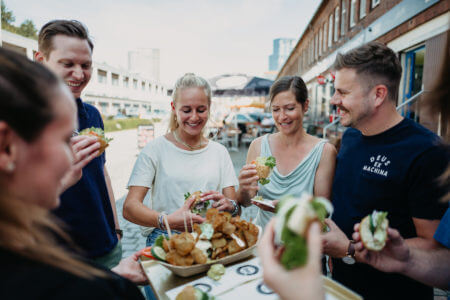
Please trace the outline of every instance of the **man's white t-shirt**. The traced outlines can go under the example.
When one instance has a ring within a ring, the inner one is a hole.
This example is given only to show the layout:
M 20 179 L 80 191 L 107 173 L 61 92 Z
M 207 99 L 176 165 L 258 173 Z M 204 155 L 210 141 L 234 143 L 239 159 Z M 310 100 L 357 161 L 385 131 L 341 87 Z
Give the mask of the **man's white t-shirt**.
M 238 181 L 233 166 L 230 156 L 226 148 L 222 145 L 213 141 L 209 141 L 207 146 L 201 149 L 193 151 L 184 150 L 177 147 L 163 136 L 160 136 L 147 144 L 140 153 L 135 164 L 128 184 L 128 188 L 131 186 L 142 186 L 150 188 L 150 198 L 147 204 L 153 210 L 170 214 L 180 208 L 184 203 L 184 194 L 188 192 L 192 193 L 196 191 L 200 191 L 205 192 L 211 190 L 222 192 L 224 188 L 238 185 Z M 148 229 L 145 234 L 149 234 Z

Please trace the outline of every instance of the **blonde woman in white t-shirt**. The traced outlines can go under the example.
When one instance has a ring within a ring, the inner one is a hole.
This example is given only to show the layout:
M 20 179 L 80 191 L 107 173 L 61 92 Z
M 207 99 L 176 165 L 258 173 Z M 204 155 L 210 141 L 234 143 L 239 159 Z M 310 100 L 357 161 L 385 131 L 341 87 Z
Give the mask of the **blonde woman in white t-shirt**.
M 203 129 L 208 120 L 211 103 L 211 90 L 208 81 L 191 73 L 178 79 L 174 88 L 171 118 L 168 133 L 150 142 L 141 152 L 136 162 L 128 184 L 129 191 L 123 207 L 123 216 L 131 222 L 148 227 L 154 228 L 147 239 L 147 245 L 152 245 L 158 235 L 166 233 L 163 218 L 166 214 L 170 229 L 183 231 L 185 227 L 185 215 L 188 221 L 186 225 L 191 231 L 190 218 L 195 223 L 200 223 L 205 220 L 198 215 L 191 213 L 189 207 L 194 200 L 191 196 L 186 202 L 183 195 L 188 192 L 202 191 L 201 199 L 214 201 L 212 206 L 221 210 L 238 213 L 239 207 L 236 202 L 235 187 L 238 183 L 230 157 L 225 147 L 215 142 L 210 141 L 203 136 Z M 149 206 L 142 204 L 149 189 L 152 193 Z

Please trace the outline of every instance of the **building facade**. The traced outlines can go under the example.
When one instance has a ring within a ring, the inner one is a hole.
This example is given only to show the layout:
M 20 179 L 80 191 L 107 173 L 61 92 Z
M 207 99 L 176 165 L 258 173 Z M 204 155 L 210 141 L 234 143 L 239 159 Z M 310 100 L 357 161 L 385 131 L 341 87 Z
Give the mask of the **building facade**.
M 85 102 L 92 104 L 97 107 L 103 116 L 113 116 L 119 113 L 131 116 L 142 116 L 154 111 L 170 111 L 170 98 L 167 94 L 167 87 L 157 80 L 148 76 L 126 69 L 117 68 L 107 64 L 94 61 L 91 80 L 83 92 L 81 96 Z M 2 47 L 18 52 L 27 56 L 30 60 L 34 60 L 34 55 L 38 49 L 37 41 L 3 30 L 1 33 Z
M 442 64 L 449 35 L 450 23 L 449 1 L 445 0 L 324 0 L 320 4 L 307 27 L 302 34 L 286 62 L 278 73 L 277 78 L 287 75 L 300 75 L 306 82 L 310 98 L 310 110 L 305 121 L 308 125 L 320 130 L 332 120 L 336 113 L 336 108 L 328 103 L 334 93 L 332 72 L 331 67 L 338 53 L 347 51 L 370 41 L 378 41 L 384 43 L 398 53 L 402 64 L 403 72 L 399 89 L 398 106 L 422 91 L 418 99 L 430 91 Z M 413 105 L 407 104 L 399 111 L 405 116 L 413 118 L 434 131 L 441 131 L 440 124 L 421 108 L 421 101 L 416 101 Z

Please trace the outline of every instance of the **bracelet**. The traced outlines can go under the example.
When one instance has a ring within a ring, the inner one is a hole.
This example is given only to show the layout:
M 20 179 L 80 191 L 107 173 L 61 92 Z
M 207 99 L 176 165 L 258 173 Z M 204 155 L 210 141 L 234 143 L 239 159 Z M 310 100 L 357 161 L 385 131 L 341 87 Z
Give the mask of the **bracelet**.
M 236 216 L 238 214 L 239 210 L 239 206 L 235 200 L 229 199 L 228 200 L 232 203 L 233 207 L 233 211 L 231 212 L 232 216 Z
M 166 229 L 164 222 L 164 217 L 168 215 L 163 212 L 161 212 L 158 217 L 158 225 L 159 229 L 163 230 L 167 230 Z

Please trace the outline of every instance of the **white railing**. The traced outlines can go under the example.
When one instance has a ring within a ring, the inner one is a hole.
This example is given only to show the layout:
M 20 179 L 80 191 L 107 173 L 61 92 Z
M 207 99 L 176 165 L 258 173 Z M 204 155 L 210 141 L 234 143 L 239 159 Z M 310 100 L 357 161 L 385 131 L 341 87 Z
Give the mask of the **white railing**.
M 328 129 L 329 128 L 335 125 L 340 121 L 340 117 L 337 117 L 334 121 L 324 127 L 323 132 L 323 138 L 326 138 L 326 134 Z
M 406 101 L 401 104 L 398 106 L 396 108 L 397 111 L 403 107 L 404 106 L 413 102 L 417 100 L 419 96 L 423 94 L 424 91 L 422 90 L 420 91 L 416 94 L 414 95 Z

